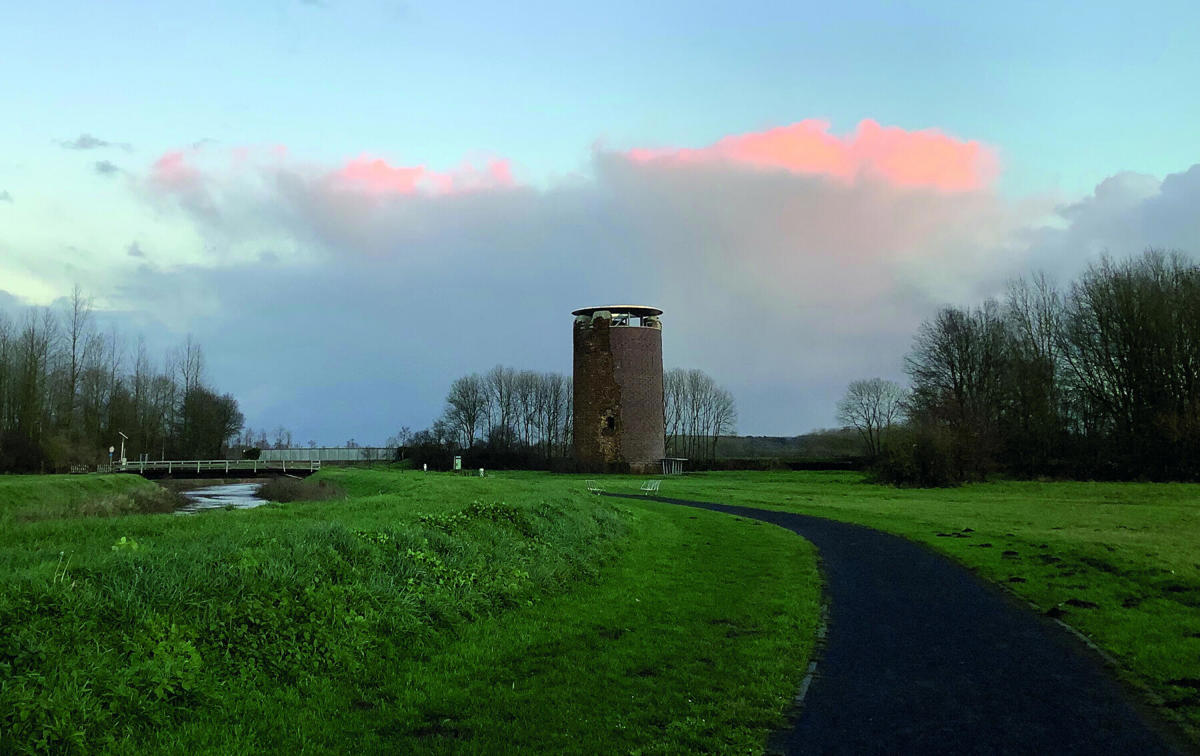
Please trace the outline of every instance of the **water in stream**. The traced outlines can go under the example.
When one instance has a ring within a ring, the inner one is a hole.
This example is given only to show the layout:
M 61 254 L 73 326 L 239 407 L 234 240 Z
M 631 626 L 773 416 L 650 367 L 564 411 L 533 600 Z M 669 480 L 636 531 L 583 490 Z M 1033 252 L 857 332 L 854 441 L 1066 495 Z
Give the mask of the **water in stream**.
M 252 508 L 268 502 L 256 496 L 263 483 L 259 481 L 208 486 L 180 492 L 189 501 L 175 510 L 175 514 L 193 514 L 204 510 L 228 507 L 241 508 Z

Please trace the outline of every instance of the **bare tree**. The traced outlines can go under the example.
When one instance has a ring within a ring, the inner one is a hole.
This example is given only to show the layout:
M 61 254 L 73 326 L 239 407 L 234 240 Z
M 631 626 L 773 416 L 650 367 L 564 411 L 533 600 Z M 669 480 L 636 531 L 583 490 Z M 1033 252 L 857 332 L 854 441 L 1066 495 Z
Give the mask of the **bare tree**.
M 65 401 L 62 422 L 65 427 L 71 429 L 75 416 L 75 404 L 84 350 L 90 335 L 92 304 L 91 298 L 85 298 L 81 287 L 76 284 L 66 305 L 66 343 L 68 363 L 66 372 Z
M 532 444 L 533 436 L 533 431 L 537 423 L 537 416 L 539 412 L 539 377 L 534 371 L 523 370 L 516 373 L 514 380 L 514 396 L 516 408 L 516 418 L 520 425 L 520 441 L 526 448 Z
M 478 430 L 485 417 L 488 400 L 487 386 L 479 374 L 474 373 L 455 380 L 451 385 L 446 401 L 445 419 L 461 435 L 465 448 L 473 447 Z
M 680 456 L 681 450 L 679 446 L 683 431 L 683 423 L 686 410 L 686 398 L 685 381 L 686 371 L 680 368 L 675 368 L 664 372 L 664 412 L 665 448 L 664 452 L 666 456 Z
M 488 395 L 487 430 L 489 444 L 498 444 L 506 449 L 511 445 L 515 413 L 515 373 L 513 369 L 498 365 L 486 374 L 485 379 Z
M 1001 444 L 1002 422 L 1006 408 L 1006 379 L 1008 367 L 1008 328 L 995 301 L 989 299 L 980 307 L 967 310 L 951 307 L 941 310 L 932 322 L 923 323 L 914 341 L 914 347 L 904 363 L 913 385 L 911 411 L 922 422 L 948 430 L 954 440 L 953 466 L 960 477 L 966 473 L 983 475 L 994 466 Z
M 564 422 L 569 412 L 569 398 L 570 394 L 569 379 L 558 373 L 548 373 L 540 376 L 540 387 L 539 394 L 542 410 L 540 415 L 542 426 L 539 431 L 544 445 L 544 458 L 554 457 L 563 446 Z
M 0 436 L 15 426 L 15 403 L 12 399 L 11 394 L 13 383 L 13 366 L 15 350 L 15 338 L 12 324 L 5 312 L 0 311 Z
M 856 429 L 862 438 L 868 456 L 874 458 L 881 452 L 882 445 L 891 429 L 901 418 L 907 392 L 900 384 L 880 378 L 853 381 L 837 406 L 837 416 L 839 421 Z
M 402 426 L 398 432 L 386 440 L 386 445 L 390 447 L 403 447 L 409 445 L 412 441 L 414 433 L 408 426 Z
M 291 448 L 293 441 L 293 435 L 291 430 L 281 425 L 276 427 L 273 433 L 273 447 L 276 449 L 282 449 Z
M 729 391 L 723 388 L 717 388 L 712 398 L 712 410 L 710 414 L 710 428 L 711 446 L 709 452 L 710 458 L 715 459 L 717 451 L 717 444 L 721 436 L 734 433 L 736 429 L 737 417 L 736 405 L 732 395 Z
M 39 440 L 47 424 L 46 407 L 46 394 L 51 350 L 58 334 L 58 325 L 51 310 L 42 308 L 35 308 L 28 311 L 19 337 L 17 354 L 18 406 L 17 428 L 25 438 L 35 442 Z
M 1068 404 L 1062 388 L 1062 364 L 1060 343 L 1062 335 L 1064 305 L 1062 297 L 1044 273 L 1039 273 L 1029 281 L 1018 279 L 1010 284 L 1004 315 L 1008 328 L 1006 368 L 1004 379 L 1005 410 L 1002 417 L 1001 434 L 1008 449 L 1009 463 L 1025 474 L 1033 474 L 1037 468 L 1055 455 L 1055 450 L 1060 444 L 1064 422 L 1069 418 Z
M 203 379 L 204 371 L 204 361 L 203 352 L 199 344 L 193 339 L 192 334 L 187 334 L 184 345 L 177 351 L 176 364 L 183 391 L 185 395 L 194 388 L 200 385 Z

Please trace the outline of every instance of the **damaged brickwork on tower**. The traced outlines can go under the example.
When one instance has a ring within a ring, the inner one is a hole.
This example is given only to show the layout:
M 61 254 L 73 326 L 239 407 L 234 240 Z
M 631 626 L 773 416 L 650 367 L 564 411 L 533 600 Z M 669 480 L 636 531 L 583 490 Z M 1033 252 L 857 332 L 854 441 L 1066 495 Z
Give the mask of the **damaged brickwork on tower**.
M 574 311 L 574 439 L 576 460 L 581 470 L 592 472 L 656 472 L 660 470 L 664 444 L 662 352 L 660 310 L 645 306 L 615 305 Z

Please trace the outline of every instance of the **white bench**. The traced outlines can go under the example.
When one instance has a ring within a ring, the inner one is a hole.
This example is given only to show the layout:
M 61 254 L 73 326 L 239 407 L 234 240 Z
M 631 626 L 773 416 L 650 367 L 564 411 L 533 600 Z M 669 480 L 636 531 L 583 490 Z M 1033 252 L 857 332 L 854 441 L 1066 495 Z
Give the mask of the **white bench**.
M 603 489 L 600 485 L 597 480 L 586 480 L 586 487 L 589 493 L 595 494 L 599 494 L 603 493 Z
M 658 494 L 661 480 L 647 480 L 641 485 L 640 490 L 645 494 Z

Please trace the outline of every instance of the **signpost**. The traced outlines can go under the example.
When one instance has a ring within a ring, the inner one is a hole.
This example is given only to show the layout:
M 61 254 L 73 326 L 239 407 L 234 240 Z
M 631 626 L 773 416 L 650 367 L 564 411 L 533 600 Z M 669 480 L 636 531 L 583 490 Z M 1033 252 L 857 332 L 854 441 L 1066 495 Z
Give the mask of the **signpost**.
M 462 456 L 454 456 L 454 471 L 462 471 Z

